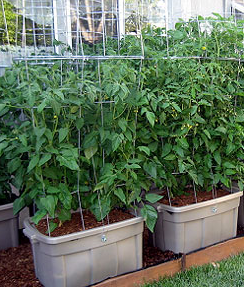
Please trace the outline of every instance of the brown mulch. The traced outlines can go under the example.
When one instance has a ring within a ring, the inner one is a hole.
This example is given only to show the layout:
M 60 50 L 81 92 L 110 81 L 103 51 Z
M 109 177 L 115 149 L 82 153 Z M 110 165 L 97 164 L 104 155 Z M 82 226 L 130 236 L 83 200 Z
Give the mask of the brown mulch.
M 40 287 L 42 286 L 39 281 L 35 276 L 34 266 L 33 261 L 32 252 L 30 243 L 24 243 L 19 246 L 20 247 L 10 248 L 6 250 L 0 251 L 0 287 Z
M 186 191 L 185 194 L 179 195 L 181 196 L 176 196 L 173 198 L 171 198 L 171 205 L 177 207 L 185 206 L 196 203 L 194 192 L 193 190 L 188 190 L 190 191 Z M 203 191 L 199 192 L 197 192 L 197 200 L 198 204 L 200 202 L 207 201 L 213 199 L 212 191 L 209 192 Z M 222 189 L 218 189 L 217 192 L 217 198 L 231 194 L 227 191 Z M 163 192 L 162 194 L 164 197 L 159 202 L 167 205 L 169 205 L 169 202 L 168 197 L 166 192 Z
M 144 227 L 143 240 L 143 267 L 146 268 L 155 265 L 172 260 L 180 258 L 181 256 L 180 254 L 176 254 L 171 251 L 162 251 L 158 248 L 153 246 L 151 234 L 148 228 Z

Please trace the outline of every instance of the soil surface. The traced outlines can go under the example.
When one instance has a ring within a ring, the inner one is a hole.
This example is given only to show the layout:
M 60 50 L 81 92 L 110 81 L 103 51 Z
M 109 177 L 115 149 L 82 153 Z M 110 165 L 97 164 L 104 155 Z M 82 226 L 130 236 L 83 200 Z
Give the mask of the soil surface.
M 196 201 L 193 189 L 188 191 L 186 191 L 185 194 L 171 198 L 171 205 L 176 207 L 186 206 L 191 204 L 195 204 L 197 202 Z M 207 201 L 213 199 L 212 191 L 208 192 L 204 191 L 205 192 L 201 191 L 202 192 L 197 192 L 197 200 L 198 204 L 200 202 Z M 222 189 L 218 189 L 216 192 L 216 194 L 215 198 L 217 198 L 231 194 L 227 191 Z M 162 194 L 164 197 L 158 202 L 168 205 L 170 205 L 169 202 L 167 192 L 163 192 Z
M 109 219 L 109 224 L 114 223 L 128 219 L 133 218 L 134 216 L 127 212 L 123 211 L 120 209 L 114 209 L 109 213 L 109 217 L 104 219 L 103 222 L 97 222 L 96 218 L 95 217 L 91 212 L 87 210 L 83 211 L 83 215 L 85 226 L 85 230 L 97 227 L 100 227 L 107 224 Z M 56 228 L 52 233 L 51 231 L 51 237 L 53 237 L 70 234 L 76 232 L 82 231 L 83 230 L 81 224 L 81 217 L 79 212 L 77 213 L 78 212 L 72 214 L 71 220 L 65 222 L 61 225 Z M 38 231 L 46 235 L 47 235 L 47 222 L 44 218 L 43 220 L 41 220 L 37 226 Z M 58 218 L 53 221 L 59 224 Z

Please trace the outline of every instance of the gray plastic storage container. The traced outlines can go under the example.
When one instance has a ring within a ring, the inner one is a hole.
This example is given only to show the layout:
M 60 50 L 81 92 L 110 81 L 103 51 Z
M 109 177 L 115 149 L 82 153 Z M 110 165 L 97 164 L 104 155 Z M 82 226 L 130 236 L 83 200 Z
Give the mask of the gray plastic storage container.
M 238 225 L 242 226 L 243 228 L 244 226 L 244 201 L 243 196 L 241 196 L 240 201 L 240 203 L 238 211 Z
M 29 217 L 24 222 L 24 234 L 31 240 L 36 276 L 45 287 L 81 287 L 90 285 L 111 277 L 142 268 L 142 247 L 143 217 L 137 217 L 120 222 L 88 230 L 57 237 L 49 237 L 39 233 L 31 222 Z
M 239 191 L 216 199 L 181 207 L 172 207 L 162 204 L 157 204 L 158 218 L 153 236 L 154 245 L 162 250 L 170 250 L 176 253 L 187 253 L 222 241 L 236 236 L 238 208 L 243 191 Z
M 14 216 L 13 213 L 13 203 L 9 203 L 11 204 L 0 205 L 0 250 L 6 249 L 12 247 L 17 247 L 19 243 L 18 232 L 18 215 Z
M 240 202 L 238 210 L 238 217 L 237 224 L 243 227 L 244 227 L 244 203 L 243 194 L 240 198 Z M 236 181 L 232 181 L 232 192 L 238 192 L 239 190 L 238 183 Z M 227 187 L 223 186 L 223 189 L 228 190 L 230 190 Z

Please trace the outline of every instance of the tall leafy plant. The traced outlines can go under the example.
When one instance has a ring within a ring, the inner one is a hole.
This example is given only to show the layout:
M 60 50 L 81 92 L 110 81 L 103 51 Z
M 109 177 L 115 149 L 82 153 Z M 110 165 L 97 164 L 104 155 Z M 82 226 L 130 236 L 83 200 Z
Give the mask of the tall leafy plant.
M 2 140 L 2 153 L 8 161 L 7 166 L 10 173 L 16 172 L 14 179 L 23 189 L 21 197 L 15 201 L 15 212 L 34 201 L 38 210 L 33 219 L 36 224 L 45 216 L 49 215 L 51 231 L 57 226 L 51 218 L 58 217 L 61 223 L 70 219 L 70 210 L 77 209 L 80 196 L 83 208 L 90 209 L 99 221 L 117 206 L 131 208 L 140 202 L 142 214 L 148 226 L 152 231 L 158 215 L 151 203 L 157 202 L 162 196 L 148 192 L 153 185 L 159 189 L 170 188 L 172 197 L 185 191 L 185 186 L 194 184 L 197 190 L 210 190 L 218 184 L 230 185 L 231 179 L 236 179 L 242 189 L 243 159 L 243 69 L 240 61 L 221 61 L 220 56 L 236 56 L 239 46 L 225 45 L 226 51 L 219 49 L 233 35 L 233 43 L 243 33 L 233 22 L 213 24 L 209 32 L 199 30 L 199 20 L 176 24 L 176 30 L 168 31 L 168 38 L 164 37 L 165 29 L 145 30 L 143 34 L 146 60 L 129 60 L 89 61 L 83 66 L 73 62 L 58 61 L 54 64 L 41 66 L 17 64 L 0 79 L 1 90 L 0 105 L 3 116 L 12 115 L 16 110 L 22 118 L 16 122 L 18 129 L 9 129 L 15 132 L 15 140 Z M 121 41 L 121 53 L 127 55 L 136 51 L 141 47 L 141 40 L 133 37 Z M 200 57 L 168 59 L 164 56 L 177 54 L 181 56 L 188 56 L 191 50 Z M 113 53 L 113 38 L 109 52 Z M 99 42 L 93 50 L 102 48 Z

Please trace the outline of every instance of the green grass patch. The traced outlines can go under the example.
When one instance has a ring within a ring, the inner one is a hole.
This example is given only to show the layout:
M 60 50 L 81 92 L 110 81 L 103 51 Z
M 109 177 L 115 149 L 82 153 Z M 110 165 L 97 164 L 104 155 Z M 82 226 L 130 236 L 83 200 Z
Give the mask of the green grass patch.
M 223 287 L 244 286 L 244 252 L 242 254 L 235 256 L 217 263 L 210 264 L 199 267 L 192 268 L 184 272 L 179 273 L 173 277 L 162 278 L 162 279 L 156 282 L 148 283 L 143 285 L 143 287 L 182 287 L 201 287 L 199 286 Z

